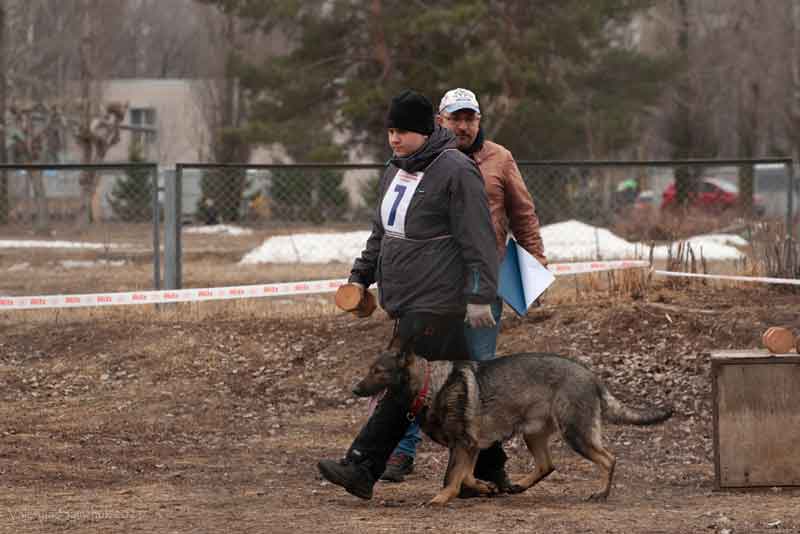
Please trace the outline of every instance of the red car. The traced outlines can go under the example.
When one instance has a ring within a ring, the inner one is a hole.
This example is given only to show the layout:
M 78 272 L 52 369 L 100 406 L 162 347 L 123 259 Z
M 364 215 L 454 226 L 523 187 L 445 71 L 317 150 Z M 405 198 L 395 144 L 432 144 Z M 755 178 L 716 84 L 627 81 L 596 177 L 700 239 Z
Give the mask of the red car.
M 719 178 L 702 178 L 698 185 L 698 192 L 689 192 L 689 201 L 691 206 L 718 212 L 724 211 L 738 204 L 739 190 L 735 183 Z M 676 187 L 675 182 L 671 182 L 663 192 L 662 196 L 661 209 L 668 209 L 675 206 L 676 196 Z M 763 199 L 758 195 L 753 195 L 753 210 L 756 215 L 763 215 L 765 208 Z

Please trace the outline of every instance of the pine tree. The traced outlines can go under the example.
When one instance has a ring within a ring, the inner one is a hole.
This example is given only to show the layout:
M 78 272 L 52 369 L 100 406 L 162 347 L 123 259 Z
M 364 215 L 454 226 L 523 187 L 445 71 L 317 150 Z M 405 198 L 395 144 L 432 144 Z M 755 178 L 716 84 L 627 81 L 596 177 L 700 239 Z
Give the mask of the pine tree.
M 436 105 L 443 92 L 457 86 L 473 89 L 480 99 L 486 137 L 507 146 L 519 160 L 584 159 L 615 157 L 639 140 L 634 118 L 645 115 L 678 68 L 674 57 L 650 57 L 623 43 L 634 16 L 653 5 L 651 0 L 562 0 L 558 2 L 445 0 L 430 3 L 338 0 L 201 0 L 250 22 L 249 27 L 262 29 L 281 28 L 281 35 L 290 40 L 287 54 L 266 56 L 262 62 L 239 61 L 234 69 L 249 100 L 246 136 L 255 143 L 281 143 L 294 161 L 341 161 L 337 159 L 315 159 L 312 154 L 321 152 L 346 154 L 345 147 L 358 146 L 379 161 L 388 155 L 384 120 L 390 97 L 409 87 L 426 94 Z M 568 181 L 531 173 L 525 180 L 536 196 L 552 198 L 565 207 L 543 215 L 548 222 L 574 215 L 567 205 L 570 195 Z
M 144 169 L 128 169 L 123 176 L 115 181 L 112 191 L 108 200 L 115 215 L 121 220 L 127 222 L 141 222 L 149 220 L 152 216 L 152 201 L 153 189 L 151 171 Z M 129 148 L 129 162 L 134 163 L 145 161 L 142 145 L 135 141 Z
M 313 169 L 309 170 L 286 170 L 274 172 L 269 189 L 273 218 L 286 221 L 307 221 L 317 224 L 334 221 L 342 220 L 348 206 L 347 193 L 342 186 L 343 172 L 326 169 Z
M 380 160 L 387 155 L 384 119 L 390 97 L 407 88 L 414 88 L 435 101 L 453 85 L 473 89 L 480 97 L 487 136 L 507 146 L 520 159 L 559 159 L 587 157 L 587 119 L 591 120 L 592 137 L 603 140 L 603 156 L 636 140 L 630 120 L 653 103 L 676 66 L 668 60 L 646 56 L 621 44 L 619 37 L 634 15 L 653 3 L 648 0 L 563 0 L 559 2 L 538 2 L 534 8 L 529 0 L 490 2 L 483 0 L 442 0 L 425 6 L 412 2 L 332 0 L 291 1 L 202 0 L 250 21 L 255 28 L 279 26 L 290 42 L 286 55 L 266 57 L 263 63 L 240 62 L 236 69 L 244 90 L 253 97 L 246 128 L 251 139 L 260 143 L 282 143 L 295 161 L 309 161 L 308 155 L 315 147 L 356 143 L 367 148 Z M 333 136 L 336 130 L 347 133 L 344 137 Z

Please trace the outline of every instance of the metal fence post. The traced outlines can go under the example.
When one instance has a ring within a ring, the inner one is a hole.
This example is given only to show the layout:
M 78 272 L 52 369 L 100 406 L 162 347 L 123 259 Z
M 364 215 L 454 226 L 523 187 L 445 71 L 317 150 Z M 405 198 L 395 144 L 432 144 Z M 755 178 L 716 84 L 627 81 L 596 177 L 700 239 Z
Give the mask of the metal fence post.
M 154 289 L 159 290 L 161 286 L 160 257 L 160 219 L 158 166 L 154 164 L 151 168 L 152 178 L 152 217 L 153 239 L 153 261 L 154 283 Z
M 794 162 L 792 161 L 786 163 L 787 169 L 788 185 L 787 206 L 786 227 L 787 235 L 791 238 L 797 238 L 796 229 L 793 224 L 794 220 L 794 196 L 795 192 L 794 177 Z
M 177 163 L 174 175 L 169 179 L 165 179 L 165 289 L 181 289 L 181 215 L 182 207 L 181 203 L 182 187 L 182 166 Z
M 10 209 L 9 203 L 8 182 L 7 171 L 3 168 L 0 172 L 0 224 L 5 224 L 8 222 Z

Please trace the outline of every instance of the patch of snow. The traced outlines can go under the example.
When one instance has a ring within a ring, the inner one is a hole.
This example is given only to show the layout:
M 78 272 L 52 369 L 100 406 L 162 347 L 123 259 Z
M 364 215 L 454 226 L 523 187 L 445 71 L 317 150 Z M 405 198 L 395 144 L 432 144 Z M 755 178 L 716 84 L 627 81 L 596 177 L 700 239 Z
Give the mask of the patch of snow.
M 548 261 L 553 262 L 648 258 L 650 245 L 643 243 L 631 243 L 603 228 L 593 226 L 574 220 L 542 226 L 541 232 Z M 316 263 L 339 262 L 350 263 L 361 254 L 370 233 L 366 231 L 343 233 L 308 233 L 271 237 L 258 247 L 246 254 L 240 263 L 245 264 L 270 263 Z M 735 246 L 747 246 L 747 241 L 734 234 L 710 234 L 693 237 L 687 240 L 698 257 L 701 251 L 704 258 L 711 260 L 725 260 L 741 258 L 744 254 Z M 668 246 L 657 246 L 654 250 L 654 259 L 667 259 Z
M 642 245 L 631 243 L 614 234 L 606 229 L 589 225 L 576 220 L 570 220 L 541 227 L 541 233 L 544 244 L 545 252 L 549 262 L 555 261 L 578 260 L 613 259 L 633 258 L 642 255 Z
M 268 239 L 261 245 L 244 256 L 240 263 L 245 264 L 270 263 L 311 263 L 315 264 L 333 262 L 351 263 L 354 259 L 360 255 L 370 234 L 369 230 L 343 233 L 306 233 L 272 237 Z
M 12 272 L 25 270 L 29 268 L 31 265 L 27 262 L 23 262 L 21 263 L 15 264 L 11 266 L 7 269 L 7 271 Z
M 35 240 L 0 240 L 0 248 L 57 248 L 80 249 L 100 249 L 125 247 L 130 245 L 123 245 L 108 243 L 75 242 L 63 241 Z
M 184 233 L 193 234 L 224 234 L 233 236 L 246 235 L 250 235 L 254 232 L 251 229 L 239 227 L 238 226 L 221 224 L 219 225 L 193 226 L 185 227 L 183 230 Z
M 102 267 L 106 266 L 117 267 L 124 266 L 126 262 L 123 260 L 114 260 L 110 261 L 104 260 L 95 261 L 73 260 L 63 260 L 58 263 L 63 267 L 68 269 L 75 268 L 83 268 Z

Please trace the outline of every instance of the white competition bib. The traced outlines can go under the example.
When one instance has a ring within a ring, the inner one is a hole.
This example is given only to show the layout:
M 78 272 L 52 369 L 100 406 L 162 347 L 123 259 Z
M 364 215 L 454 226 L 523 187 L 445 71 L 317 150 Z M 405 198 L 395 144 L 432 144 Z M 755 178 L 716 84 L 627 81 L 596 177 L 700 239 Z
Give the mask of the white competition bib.
M 382 200 L 381 209 L 381 217 L 383 226 L 385 232 L 405 238 L 405 220 L 410 202 L 417 188 L 423 177 L 424 173 L 420 172 L 412 174 L 400 169 L 394 177 Z

